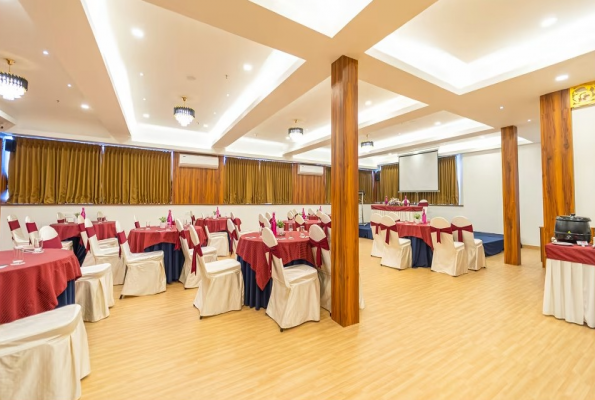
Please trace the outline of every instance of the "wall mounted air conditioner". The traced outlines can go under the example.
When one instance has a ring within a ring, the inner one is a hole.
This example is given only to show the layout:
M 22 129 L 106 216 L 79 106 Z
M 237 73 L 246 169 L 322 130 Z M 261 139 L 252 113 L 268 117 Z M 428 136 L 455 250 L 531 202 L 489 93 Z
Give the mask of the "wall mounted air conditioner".
M 307 165 L 300 164 L 298 167 L 298 174 L 301 175 L 316 175 L 320 176 L 324 174 L 324 167 L 321 166 Z
M 180 154 L 179 163 L 179 167 L 192 168 L 215 169 L 219 168 L 219 157 L 195 155 Z

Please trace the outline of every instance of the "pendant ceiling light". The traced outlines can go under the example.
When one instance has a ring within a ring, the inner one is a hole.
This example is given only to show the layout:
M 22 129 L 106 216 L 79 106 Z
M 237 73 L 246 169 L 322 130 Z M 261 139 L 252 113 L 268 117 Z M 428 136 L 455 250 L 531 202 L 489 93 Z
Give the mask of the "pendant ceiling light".
M 364 151 L 371 151 L 374 147 L 374 142 L 369 140 L 368 139 L 368 135 L 366 135 L 366 141 L 361 142 L 360 146 L 363 152 Z
M 0 96 L 6 100 L 12 100 L 17 99 L 24 95 L 28 89 L 28 82 L 25 78 L 15 75 L 11 73 L 11 66 L 15 64 L 14 60 L 6 59 L 8 66 L 8 72 L 0 72 Z
M 291 140 L 295 141 L 299 140 L 299 138 L 303 137 L 303 130 L 301 127 L 297 127 L 297 123 L 298 121 L 296 118 L 294 121 L 294 126 L 289 128 L 288 130 L 288 134 Z
M 195 113 L 194 109 L 186 106 L 186 97 L 182 97 L 184 103 L 183 106 L 178 106 L 174 107 L 174 115 L 177 121 L 184 127 L 188 126 L 195 118 Z

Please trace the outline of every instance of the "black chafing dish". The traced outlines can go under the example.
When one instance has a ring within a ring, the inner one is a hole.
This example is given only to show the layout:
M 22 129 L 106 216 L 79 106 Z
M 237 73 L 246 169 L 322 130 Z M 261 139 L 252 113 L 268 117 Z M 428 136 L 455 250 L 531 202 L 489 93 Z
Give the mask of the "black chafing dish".
M 591 239 L 590 218 L 577 216 L 573 214 L 567 216 L 559 216 L 556 218 L 555 231 L 555 236 L 556 240 L 566 242 L 575 243 L 578 241 L 583 241 L 590 242 Z

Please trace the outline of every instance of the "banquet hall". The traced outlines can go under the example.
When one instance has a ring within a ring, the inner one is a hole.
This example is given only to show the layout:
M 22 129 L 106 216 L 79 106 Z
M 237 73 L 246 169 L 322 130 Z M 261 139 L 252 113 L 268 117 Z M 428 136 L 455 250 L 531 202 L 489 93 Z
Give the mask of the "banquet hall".
M 594 232 L 595 67 L 595 3 L 591 0 L 324 0 L 0 0 L 0 400 L 191 399 L 595 399 L 595 256 Z

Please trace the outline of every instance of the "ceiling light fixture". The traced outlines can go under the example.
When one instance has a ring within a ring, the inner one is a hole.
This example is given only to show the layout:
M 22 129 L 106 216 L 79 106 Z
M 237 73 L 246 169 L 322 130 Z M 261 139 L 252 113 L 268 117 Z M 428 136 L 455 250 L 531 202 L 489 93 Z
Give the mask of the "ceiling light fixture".
M 73 86 L 71 84 L 67 84 L 67 87 L 71 88 Z
M 528 119 L 528 122 L 531 122 L 531 119 Z
M 184 127 L 188 126 L 195 118 L 195 113 L 194 109 L 186 106 L 186 102 L 187 98 L 183 95 L 182 97 L 184 103 L 182 106 L 178 106 L 174 107 L 174 116 L 179 123 Z
M 503 110 L 504 108 L 504 106 L 500 106 L 500 110 Z
M 541 27 L 546 28 L 552 26 L 557 22 L 557 18 L 555 17 L 545 18 L 541 23 Z
M 438 121 L 433 124 L 436 126 L 442 125 L 441 124 L 441 123 L 442 122 Z
M 90 108 L 89 105 L 83 103 L 82 105 L 81 103 L 81 108 L 87 110 Z
M 568 79 L 570 77 L 566 74 L 562 74 L 564 75 L 560 75 L 555 78 L 555 80 L 559 82 L 559 81 L 563 81 Z
M 139 75 L 142 77 L 144 76 L 144 73 L 142 72 L 141 71 Z
M 137 28 L 132 28 L 131 31 L 132 35 L 138 38 L 142 38 L 144 37 L 144 33 L 141 29 Z
M 369 100 L 365 102 L 365 105 L 368 106 L 372 105 L 372 101 Z
M 299 119 L 295 119 L 294 122 L 294 126 L 289 128 L 288 131 L 288 135 L 291 140 L 296 141 L 300 138 L 303 137 L 303 130 L 302 128 L 297 126 L 298 120 Z
M 10 59 L 6 59 L 8 66 L 8 72 L 0 72 L 0 95 L 3 99 L 7 100 L 11 100 L 18 99 L 26 93 L 28 89 L 28 82 L 25 78 L 15 75 L 11 73 L 11 66 L 15 64 L 15 61 Z
M 243 67 L 244 71 L 251 71 L 253 69 L 252 65 L 248 64 L 244 64 Z
M 208 128 L 208 124 L 203 124 L 204 129 L 205 128 Z
M 150 116 L 150 114 L 146 113 L 144 113 L 143 116 L 145 118 L 149 118 Z
M 374 147 L 374 142 L 369 140 L 368 139 L 368 135 L 366 135 L 366 141 L 361 142 L 360 147 L 362 150 L 363 151 L 367 152 L 372 150 Z
M 146 101 L 146 98 L 143 98 L 143 101 Z
M 43 52 L 43 55 L 47 55 L 45 56 L 49 55 L 49 52 L 47 50 L 43 50 L 42 54 Z

